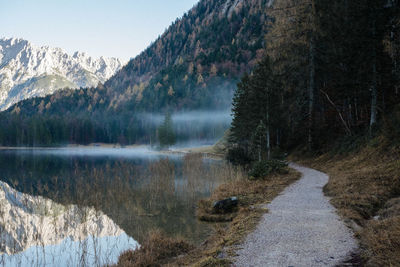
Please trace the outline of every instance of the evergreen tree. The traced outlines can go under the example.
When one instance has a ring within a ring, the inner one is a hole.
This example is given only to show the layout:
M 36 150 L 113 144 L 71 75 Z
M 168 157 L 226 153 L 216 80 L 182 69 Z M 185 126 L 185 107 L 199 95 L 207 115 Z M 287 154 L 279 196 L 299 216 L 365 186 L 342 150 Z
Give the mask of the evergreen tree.
M 244 77 L 239 84 L 233 102 L 232 141 L 236 141 L 235 145 L 242 147 L 255 154 L 252 159 L 260 159 L 259 147 L 261 126 L 260 121 L 265 125 L 265 152 L 275 145 L 289 148 L 305 145 L 310 149 L 318 149 L 341 137 L 370 133 L 381 127 L 380 114 L 387 125 L 391 125 L 392 133 L 396 132 L 395 119 L 383 118 L 391 111 L 396 118 L 396 106 L 399 106 L 399 69 L 398 65 L 399 51 L 399 16 L 397 1 L 349 0 L 328 1 L 324 0 L 276 0 L 272 9 L 274 19 L 269 32 L 266 37 L 266 58 L 255 67 L 252 74 Z
M 159 126 L 158 131 L 158 138 L 160 145 L 161 148 L 169 148 L 169 146 L 174 145 L 176 142 L 176 137 L 173 129 L 173 125 L 172 118 L 170 113 L 165 114 L 164 122 Z
M 275 77 L 280 79 L 285 90 L 295 96 L 298 101 L 297 106 L 293 105 L 291 112 L 293 114 L 300 114 L 302 120 L 308 125 L 306 134 L 302 131 L 307 138 L 308 147 L 311 149 L 313 142 L 314 114 L 316 103 L 315 95 L 316 93 L 316 71 L 317 65 L 320 28 L 317 11 L 318 5 L 317 0 L 277 0 L 272 11 L 274 18 L 274 22 L 269 32 L 266 37 L 267 43 L 267 54 L 271 57 L 274 68 Z
M 272 73 L 270 59 L 266 56 L 255 69 L 251 75 L 245 75 L 239 84 L 233 99 L 233 118 L 231 130 L 231 142 L 235 143 L 248 153 L 251 158 L 256 158 L 261 159 L 261 155 L 267 155 L 268 159 L 270 156 L 272 131 L 276 132 L 282 126 L 281 115 L 281 108 L 279 98 L 279 88 L 275 82 Z M 262 135 L 264 140 L 259 140 Z
M 251 141 L 253 155 L 255 155 L 256 156 L 258 161 L 262 161 L 265 150 L 265 147 L 269 147 L 266 145 L 267 139 L 267 134 L 266 136 L 267 130 L 265 124 L 261 120 L 253 133 Z M 267 148 L 268 149 L 267 153 L 268 155 L 267 157 L 269 160 L 270 156 L 270 150 Z

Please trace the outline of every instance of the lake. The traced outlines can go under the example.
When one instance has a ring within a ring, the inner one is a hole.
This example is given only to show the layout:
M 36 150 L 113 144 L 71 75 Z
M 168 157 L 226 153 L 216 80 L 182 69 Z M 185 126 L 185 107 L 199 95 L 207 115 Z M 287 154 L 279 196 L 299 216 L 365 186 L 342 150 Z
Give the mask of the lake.
M 151 230 L 159 229 L 171 236 L 181 236 L 194 243 L 201 243 L 210 232 L 210 226 L 197 220 L 195 216 L 195 208 L 198 200 L 207 196 L 220 184 L 229 180 L 234 170 L 222 161 L 204 158 L 200 155 L 186 154 L 170 154 L 154 152 L 145 147 L 129 148 L 71 147 L 73 148 L 16 149 L 0 150 L 0 266 L 100 266 L 117 262 L 119 253 L 128 249 L 135 249 L 146 237 Z

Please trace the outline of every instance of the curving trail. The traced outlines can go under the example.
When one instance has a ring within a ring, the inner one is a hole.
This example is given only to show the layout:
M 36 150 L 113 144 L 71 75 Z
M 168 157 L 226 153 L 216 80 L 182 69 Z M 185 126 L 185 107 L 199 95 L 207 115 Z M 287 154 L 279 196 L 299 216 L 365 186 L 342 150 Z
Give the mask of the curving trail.
M 286 188 L 284 192 L 267 205 L 269 212 L 264 215 L 255 231 L 249 235 L 239 251 L 233 266 L 282 266 L 286 267 L 293 266 L 334 266 L 346 259 L 357 249 L 357 243 L 353 237 L 353 233 L 345 225 L 335 211 L 334 207 L 329 203 L 329 199 L 325 197 L 322 191 L 323 186 L 328 182 L 328 176 L 321 172 L 294 164 L 289 166 L 304 174 L 300 180 Z

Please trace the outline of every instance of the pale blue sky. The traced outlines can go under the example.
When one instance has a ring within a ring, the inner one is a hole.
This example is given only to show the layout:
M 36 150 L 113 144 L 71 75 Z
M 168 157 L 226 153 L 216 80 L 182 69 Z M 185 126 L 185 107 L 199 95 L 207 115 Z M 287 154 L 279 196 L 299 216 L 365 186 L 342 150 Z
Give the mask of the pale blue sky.
M 176 18 L 181 16 L 199 1 L 197 0 L 0 0 L 0 37 L 17 37 L 26 39 L 37 45 L 46 45 L 60 47 L 71 53 L 75 51 L 87 52 L 91 56 L 119 57 L 126 60 L 137 55 L 161 34 Z

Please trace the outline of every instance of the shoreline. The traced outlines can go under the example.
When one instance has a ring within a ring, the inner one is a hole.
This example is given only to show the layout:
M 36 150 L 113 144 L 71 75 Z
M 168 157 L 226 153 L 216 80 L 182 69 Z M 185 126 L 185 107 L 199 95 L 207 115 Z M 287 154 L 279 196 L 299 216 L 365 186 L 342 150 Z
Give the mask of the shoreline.
M 48 150 L 59 149 L 78 148 L 114 148 L 118 149 L 125 148 L 131 149 L 136 148 L 146 147 L 149 145 L 131 145 L 123 146 L 119 144 L 94 143 L 92 143 L 87 145 L 73 144 L 69 144 L 56 146 L 11 146 L 13 147 L 7 146 L 0 146 L 0 150 Z
M 168 150 L 163 150 L 159 151 L 162 153 L 169 154 L 201 154 L 206 157 L 212 159 L 219 160 L 223 160 L 224 158 L 224 154 L 220 152 L 216 151 L 215 145 L 208 145 L 210 146 L 192 147 L 188 148 L 184 148 Z
M 195 246 L 190 251 L 175 251 L 168 256 L 157 258 L 148 257 L 149 261 L 144 263 L 150 265 L 191 266 L 231 266 L 239 246 L 244 242 L 249 234 L 254 231 L 264 214 L 269 212 L 265 207 L 265 204 L 269 203 L 282 192 L 288 186 L 301 178 L 300 173 L 289 167 L 287 172 L 271 174 L 267 179 L 252 180 L 248 179 L 246 172 L 235 168 L 229 170 L 231 176 L 235 177 L 229 182 L 222 184 L 213 191 L 210 196 L 198 202 L 196 214 L 197 219 L 215 227 L 201 245 Z M 143 263 L 142 259 L 146 255 L 146 251 L 150 251 L 156 249 L 163 252 L 168 251 L 177 244 L 181 244 L 182 239 L 163 236 L 169 242 L 162 242 L 161 246 L 158 239 L 153 239 L 150 234 L 147 241 L 144 244 L 143 250 L 128 251 L 121 253 L 118 263 L 112 266 L 135 266 L 135 263 Z M 210 212 L 209 208 L 213 202 L 233 196 L 239 197 L 239 205 L 236 210 L 229 214 L 216 215 Z M 195 154 L 201 152 L 210 152 L 209 149 L 214 147 L 208 147 L 207 149 L 201 148 L 200 150 L 192 148 L 179 151 L 175 151 L 175 153 Z
M 166 155 L 172 155 L 181 154 L 185 155 L 190 154 L 201 154 L 205 157 L 210 159 L 219 160 L 224 160 L 224 154 L 217 151 L 214 145 L 194 147 L 172 148 L 168 150 L 156 150 L 151 149 L 150 145 L 132 145 L 122 146 L 118 144 L 93 143 L 88 145 L 70 144 L 63 146 L 36 147 L 26 147 L 28 146 L 14 147 L 0 146 L 0 151 L 4 151 L 9 150 L 13 151 L 34 150 L 48 150 L 87 149 L 127 149 L 125 150 L 134 149 L 139 149 L 141 148 L 149 150 L 149 153 L 154 153 Z

